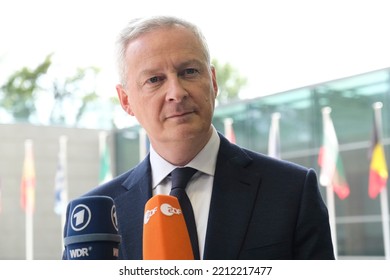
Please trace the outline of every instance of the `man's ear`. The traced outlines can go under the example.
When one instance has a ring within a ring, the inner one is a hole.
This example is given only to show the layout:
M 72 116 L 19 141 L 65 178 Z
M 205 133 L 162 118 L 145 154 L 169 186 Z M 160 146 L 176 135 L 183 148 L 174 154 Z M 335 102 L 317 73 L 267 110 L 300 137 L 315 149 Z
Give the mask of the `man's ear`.
M 217 80 L 215 67 L 212 64 L 211 66 L 211 71 L 212 79 L 213 87 L 215 94 L 215 98 L 217 97 L 218 93 L 218 85 Z
M 130 101 L 129 103 L 129 98 L 125 90 L 122 85 L 118 84 L 116 87 L 116 89 L 120 103 L 125 112 L 127 112 L 129 115 L 134 116 L 134 114 L 131 108 Z

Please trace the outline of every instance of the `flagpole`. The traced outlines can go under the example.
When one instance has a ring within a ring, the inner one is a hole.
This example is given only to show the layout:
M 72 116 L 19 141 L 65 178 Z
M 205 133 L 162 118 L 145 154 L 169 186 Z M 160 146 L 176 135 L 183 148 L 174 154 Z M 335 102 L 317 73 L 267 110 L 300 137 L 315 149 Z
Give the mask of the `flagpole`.
M 102 158 L 106 143 L 107 136 L 107 132 L 103 131 L 100 131 L 99 134 L 99 158 Z
M 280 159 L 281 158 L 280 151 L 280 138 L 279 125 L 279 121 L 282 115 L 278 112 L 276 112 L 272 114 L 270 130 L 268 140 L 268 155 L 272 157 Z
M 384 247 L 385 259 L 390 259 L 390 238 L 389 221 L 389 217 L 388 208 L 389 210 L 388 201 L 387 188 L 385 188 L 381 191 L 380 196 L 381 207 L 382 217 L 382 222 L 384 241 Z
M 233 128 L 233 119 L 231 118 L 228 118 L 224 119 L 224 134 L 227 139 L 232 143 L 236 143 L 235 134 Z
M 388 200 L 387 189 L 385 186 L 380 193 L 381 212 L 383 233 L 384 245 L 384 249 L 385 259 L 390 259 L 390 237 L 389 220 L 390 222 L 389 215 L 389 211 Z M 374 117 L 376 118 L 378 138 L 380 142 L 382 138 L 382 125 L 381 110 L 383 106 L 382 102 L 377 102 L 373 104 L 374 113 Z
M 65 225 L 66 219 L 66 206 L 68 202 L 68 192 L 67 171 L 67 143 L 68 139 L 67 136 L 63 135 L 59 138 L 60 151 L 59 158 L 63 165 L 63 189 L 61 193 L 61 225 L 60 230 L 61 238 L 63 235 L 63 230 Z M 64 248 L 64 241 L 62 237 L 61 248 L 61 252 Z
M 332 184 L 326 186 L 326 194 L 327 205 L 329 216 L 331 234 L 335 257 L 337 260 L 338 254 L 337 237 L 336 216 L 335 205 L 334 192 Z
M 1 213 L 3 208 L 2 195 L 2 185 L 1 176 L 0 179 L 0 213 Z
M 25 238 L 26 244 L 26 260 L 33 260 L 33 216 L 31 211 L 27 211 L 26 214 L 26 224 L 25 222 L 26 230 L 26 240 Z
M 30 193 L 32 190 L 31 191 L 31 186 L 29 186 L 26 191 L 27 191 L 25 198 L 25 228 L 26 232 L 25 237 L 25 246 L 26 260 L 33 260 L 33 206 L 34 208 L 32 199 L 34 194 Z M 33 142 L 31 139 L 27 139 L 26 141 L 25 139 L 25 153 L 26 157 L 31 157 L 27 160 L 32 160 L 31 155 L 32 157 Z
M 109 147 L 107 143 L 108 135 L 109 134 L 105 131 L 101 131 L 99 134 L 99 158 L 100 162 L 99 173 L 99 184 L 105 183 L 106 182 L 112 179 L 113 176 L 111 166 L 111 160 L 110 156 Z
M 326 188 L 326 201 L 328 210 L 331 235 L 334 251 L 335 258 L 337 259 L 338 255 L 337 237 L 336 216 L 335 204 L 333 184 L 332 183 L 332 178 L 327 178 L 329 177 L 324 178 L 321 171 L 320 177 L 320 181 Z M 330 107 L 323 107 L 322 110 L 323 121 L 324 131 L 323 133 L 327 133 L 330 118 L 330 114 L 332 110 Z M 332 148 L 338 149 L 337 137 L 333 134 L 332 140 L 336 142 L 331 144 L 335 146 Z M 337 158 L 330 159 L 335 163 Z M 328 171 L 324 172 L 328 175 Z M 334 153 L 337 155 L 338 151 Z M 334 173 L 334 169 L 332 175 L 332 177 Z M 332 131 L 333 133 L 333 126 Z
M 147 146 L 146 148 L 147 139 L 146 132 L 144 128 L 140 127 L 139 132 L 139 161 L 142 161 L 145 157 L 147 153 Z

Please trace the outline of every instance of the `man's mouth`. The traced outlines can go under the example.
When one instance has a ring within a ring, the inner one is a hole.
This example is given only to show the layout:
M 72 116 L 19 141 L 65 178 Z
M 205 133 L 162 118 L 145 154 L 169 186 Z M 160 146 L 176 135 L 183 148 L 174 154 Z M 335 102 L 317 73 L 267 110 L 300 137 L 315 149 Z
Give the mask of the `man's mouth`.
M 193 111 L 187 111 L 185 112 L 177 112 L 172 114 L 168 116 L 168 120 L 170 118 L 178 118 L 186 116 L 191 114 L 195 112 Z

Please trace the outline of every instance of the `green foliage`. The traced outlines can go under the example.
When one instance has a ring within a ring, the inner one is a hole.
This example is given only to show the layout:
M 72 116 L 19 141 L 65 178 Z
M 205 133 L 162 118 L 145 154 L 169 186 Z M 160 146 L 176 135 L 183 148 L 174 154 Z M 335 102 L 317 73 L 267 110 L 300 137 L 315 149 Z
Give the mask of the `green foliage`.
M 31 114 L 33 114 L 36 110 L 34 99 L 34 95 L 37 90 L 40 89 L 38 81 L 44 74 L 46 74 L 51 64 L 51 54 L 45 58 L 44 62 L 37 66 L 35 69 L 31 70 L 25 67 L 11 75 L 5 84 L 1 88 L 4 93 L 4 95 L 1 101 L 1 105 L 17 119 L 27 120 Z
M 95 80 L 100 70 L 95 67 L 82 68 L 76 69 L 74 75 L 67 77 L 58 77 L 54 78 L 48 74 L 52 64 L 52 58 L 53 54 L 49 54 L 35 69 L 29 69 L 25 67 L 11 75 L 1 88 L 0 105 L 18 121 L 28 121 L 37 116 L 37 100 L 46 103 L 53 107 L 45 108 L 49 111 L 48 122 L 51 124 L 64 124 L 76 126 L 82 118 L 89 104 L 92 104 L 98 100 L 98 96 L 95 90 Z M 238 99 L 238 95 L 241 89 L 247 82 L 246 78 L 241 77 L 236 69 L 228 63 L 223 65 L 214 59 L 212 63 L 216 68 L 219 91 L 217 99 L 219 103 L 224 103 Z M 109 101 L 115 106 L 119 105 L 118 99 L 113 97 Z
M 54 101 L 47 104 L 55 104 L 50 108 L 45 108 L 50 111 L 49 124 L 70 124 L 66 120 L 73 119 L 71 125 L 77 125 L 85 112 L 87 105 L 97 100 L 98 96 L 95 91 L 95 79 L 100 70 L 96 67 L 80 68 L 76 70 L 75 74 L 69 77 L 62 77 L 54 79 L 48 75 L 49 70 L 52 65 L 52 54 L 49 54 L 42 63 L 32 70 L 25 67 L 11 75 L 1 89 L 3 93 L 0 100 L 0 105 L 18 121 L 29 121 L 36 113 L 37 100 Z M 70 119 L 68 109 L 71 108 L 75 116 Z M 46 83 L 41 83 L 42 79 L 46 79 Z M 45 84 L 44 88 L 41 84 Z
M 246 86 L 247 79 L 239 75 L 238 71 L 229 63 L 223 64 L 219 63 L 216 59 L 213 59 L 212 62 L 216 70 L 217 80 L 219 88 L 219 91 L 217 99 L 220 103 L 225 103 L 239 99 L 239 93 L 242 87 Z
M 93 79 L 89 83 L 94 85 L 96 76 L 99 73 L 99 69 L 95 67 L 90 67 L 86 68 L 78 68 L 73 76 L 65 78 L 62 82 L 57 80 L 53 82 L 53 93 L 55 102 L 51 112 L 50 119 L 50 124 L 65 124 L 68 116 L 67 111 L 67 106 L 78 107 L 73 125 L 76 125 L 80 121 L 88 105 L 98 99 L 98 95 L 96 94 L 94 86 L 90 88 L 86 85 L 87 81 Z

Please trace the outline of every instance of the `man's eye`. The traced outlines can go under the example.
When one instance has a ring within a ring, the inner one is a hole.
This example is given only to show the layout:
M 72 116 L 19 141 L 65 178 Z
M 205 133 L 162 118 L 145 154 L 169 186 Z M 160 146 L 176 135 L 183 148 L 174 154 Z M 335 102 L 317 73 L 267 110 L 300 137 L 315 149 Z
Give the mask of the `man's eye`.
M 194 68 L 190 68 L 185 70 L 186 74 L 190 74 L 189 75 L 193 74 L 198 73 L 198 70 Z
M 150 78 L 146 81 L 149 83 L 156 83 L 160 81 L 162 79 L 160 77 L 156 76 L 151 78 Z
M 181 74 L 184 76 L 192 76 L 200 72 L 197 69 L 193 68 L 186 68 L 188 69 L 184 69 Z

